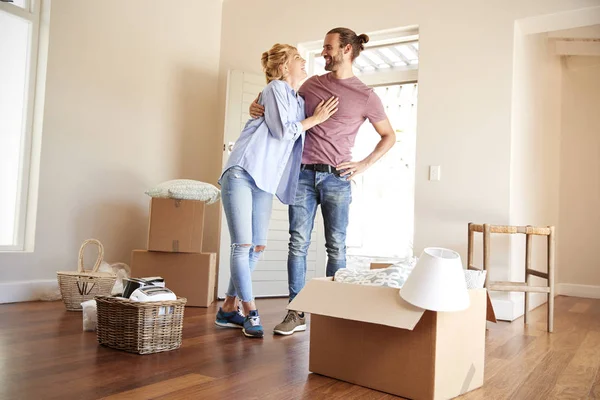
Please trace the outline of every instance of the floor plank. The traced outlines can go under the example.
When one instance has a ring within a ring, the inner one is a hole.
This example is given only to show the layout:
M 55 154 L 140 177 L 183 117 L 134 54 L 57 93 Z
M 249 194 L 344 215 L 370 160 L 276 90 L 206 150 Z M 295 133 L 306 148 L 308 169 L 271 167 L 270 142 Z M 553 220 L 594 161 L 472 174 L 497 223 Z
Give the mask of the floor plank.
M 596 374 L 600 366 L 600 332 L 594 331 L 589 331 L 581 345 L 571 361 L 561 373 L 553 389 L 550 393 L 549 399 L 584 399 L 591 391 Z
M 600 369 L 598 369 L 594 383 L 592 384 L 592 388 L 590 389 L 589 398 L 592 399 L 600 399 Z
M 213 378 L 197 374 L 190 374 L 175 378 L 123 392 L 119 393 L 103 398 L 103 400 L 129 400 L 142 399 L 159 398 L 167 395 L 171 395 L 178 391 L 202 385 L 204 383 L 214 380 Z
M 183 346 L 178 350 L 144 356 L 126 353 L 99 346 L 94 332 L 82 332 L 82 313 L 65 311 L 61 302 L 0 304 L 0 399 L 162 399 L 212 399 L 233 398 L 256 399 L 356 399 L 388 400 L 396 397 L 308 372 L 309 333 L 298 333 L 288 337 L 275 337 L 269 332 L 285 315 L 286 299 L 258 300 L 258 305 L 267 333 L 263 340 L 253 340 L 243 337 L 240 330 L 216 328 L 214 322 L 217 305 L 207 308 L 186 308 Z M 555 334 L 546 333 L 546 306 L 533 310 L 531 323 L 524 325 L 522 318 L 512 322 L 489 323 L 486 335 L 486 365 L 484 386 L 461 397 L 465 399 L 555 399 L 600 398 L 600 300 L 563 297 L 556 297 Z

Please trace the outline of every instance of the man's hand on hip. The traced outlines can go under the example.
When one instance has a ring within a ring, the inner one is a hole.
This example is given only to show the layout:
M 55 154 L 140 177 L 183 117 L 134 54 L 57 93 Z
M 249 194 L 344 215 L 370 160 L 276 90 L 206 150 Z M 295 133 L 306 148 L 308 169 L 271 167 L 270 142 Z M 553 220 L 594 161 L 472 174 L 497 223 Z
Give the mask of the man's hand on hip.
M 381 137 L 381 139 L 371 154 L 362 160 L 357 162 L 343 162 L 335 168 L 342 170 L 346 170 L 339 176 L 350 176 L 351 179 L 356 175 L 363 172 L 376 162 L 395 145 L 396 137 L 395 133 L 388 119 L 386 119 L 373 124 L 373 125 L 377 132 Z
M 343 171 L 339 176 L 346 176 L 353 179 L 356 175 L 361 173 L 368 169 L 370 165 L 364 160 L 354 162 L 346 162 L 339 164 L 336 168 Z

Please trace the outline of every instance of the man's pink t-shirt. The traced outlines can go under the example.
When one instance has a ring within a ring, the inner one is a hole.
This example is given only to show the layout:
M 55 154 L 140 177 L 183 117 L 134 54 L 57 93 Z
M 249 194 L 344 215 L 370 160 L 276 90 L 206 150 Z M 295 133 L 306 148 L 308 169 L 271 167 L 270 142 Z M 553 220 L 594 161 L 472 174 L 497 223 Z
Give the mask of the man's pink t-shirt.
M 387 118 L 381 100 L 374 91 L 363 83 L 355 76 L 345 79 L 339 79 L 333 78 L 331 72 L 323 75 L 310 77 L 299 89 L 299 94 L 304 98 L 306 116 L 312 116 L 319 102 L 334 96 L 339 98 L 338 111 L 323 123 L 315 126 L 308 131 L 305 138 L 305 144 L 302 159 L 302 164 L 328 164 L 335 167 L 343 162 L 351 161 L 352 156 L 351 152 L 359 129 L 367 118 L 372 124 L 382 121 Z

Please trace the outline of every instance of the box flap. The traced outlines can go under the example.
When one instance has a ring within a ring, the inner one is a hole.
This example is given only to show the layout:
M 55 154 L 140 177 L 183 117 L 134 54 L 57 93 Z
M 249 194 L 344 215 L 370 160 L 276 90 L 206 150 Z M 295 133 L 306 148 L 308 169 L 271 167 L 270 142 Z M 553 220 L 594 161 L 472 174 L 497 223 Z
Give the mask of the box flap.
M 399 295 L 399 290 L 395 288 L 352 284 L 335 282 L 330 278 L 314 278 L 308 282 L 302 290 L 288 306 L 288 309 L 326 316 L 383 325 L 411 330 L 416 326 L 425 311 L 406 302 Z
M 487 302 L 486 320 L 495 323 L 497 322 L 494 309 L 489 295 L 489 291 L 486 290 Z

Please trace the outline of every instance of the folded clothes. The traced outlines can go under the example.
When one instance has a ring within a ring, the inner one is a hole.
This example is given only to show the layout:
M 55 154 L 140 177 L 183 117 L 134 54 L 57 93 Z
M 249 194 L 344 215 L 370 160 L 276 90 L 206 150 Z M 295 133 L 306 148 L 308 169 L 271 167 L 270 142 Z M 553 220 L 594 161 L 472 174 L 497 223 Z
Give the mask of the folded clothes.
M 487 271 L 471 270 L 464 270 L 468 290 L 469 289 L 476 289 L 483 288 L 484 286 Z
M 414 263 L 398 263 L 386 268 L 370 270 L 356 270 L 345 268 L 338 270 L 334 277 L 334 281 L 345 283 L 375 286 L 382 286 L 396 288 L 400 289 L 404 284 L 406 280 L 412 271 L 415 265 Z M 485 283 L 486 271 L 464 270 L 467 289 L 474 289 L 483 288 Z
M 400 265 L 393 265 L 387 268 L 370 270 L 355 270 L 344 268 L 337 271 L 334 278 L 334 281 L 345 283 L 357 284 L 375 286 L 384 286 L 396 288 L 401 288 L 415 265 L 405 264 Z

